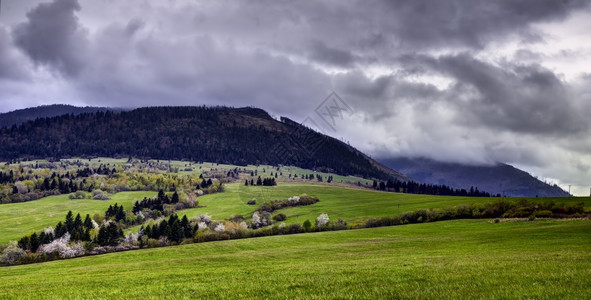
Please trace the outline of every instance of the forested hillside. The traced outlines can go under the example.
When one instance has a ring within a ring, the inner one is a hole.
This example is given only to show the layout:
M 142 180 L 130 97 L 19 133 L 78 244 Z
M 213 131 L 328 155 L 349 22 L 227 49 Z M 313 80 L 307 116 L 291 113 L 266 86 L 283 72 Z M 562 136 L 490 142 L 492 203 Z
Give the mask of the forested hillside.
M 429 184 L 441 184 L 450 186 L 454 188 L 459 188 L 468 189 L 472 186 L 476 186 L 493 194 L 501 194 L 512 197 L 568 197 L 569 194 L 556 185 L 550 185 L 539 180 L 526 172 L 509 165 L 500 163 L 494 165 L 472 166 L 455 163 L 447 163 L 418 158 L 413 159 L 409 158 L 396 158 L 392 159 L 381 160 L 384 164 L 417 180 Z
M 95 156 L 122 157 L 131 156 L 145 158 L 205 161 L 243 165 L 250 164 L 292 165 L 320 171 L 332 172 L 343 175 L 357 175 L 368 178 L 409 180 L 407 178 L 379 164 L 347 144 L 309 129 L 285 118 L 281 122 L 274 119 L 261 109 L 217 107 L 149 107 L 118 113 L 106 112 L 88 113 L 36 119 L 13 127 L 0 129 L 0 160 L 10 160 L 24 158 L 60 158 L 72 156 Z
M 84 113 L 93 113 L 101 111 L 103 112 L 108 111 L 112 111 L 119 112 L 123 109 L 102 107 L 78 107 L 70 105 L 58 104 L 53 105 L 47 105 L 17 110 L 0 114 L 0 127 L 10 127 L 14 125 L 19 125 L 27 121 L 36 119 L 42 117 L 53 117 L 68 114 L 78 115 Z

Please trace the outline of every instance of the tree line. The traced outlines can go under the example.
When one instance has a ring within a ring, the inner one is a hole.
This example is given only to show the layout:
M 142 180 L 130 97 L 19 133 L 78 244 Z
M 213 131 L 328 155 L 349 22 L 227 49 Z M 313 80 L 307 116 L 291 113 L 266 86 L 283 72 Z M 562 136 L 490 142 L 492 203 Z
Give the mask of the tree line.
M 393 180 L 389 180 L 386 182 L 380 181 L 379 183 L 374 180 L 373 183 L 373 189 L 385 191 L 414 194 L 442 195 L 449 196 L 483 197 L 491 197 L 491 194 L 487 192 L 478 190 L 478 188 L 472 187 L 468 190 L 464 189 L 455 189 L 445 185 L 434 185 L 422 183 Z M 501 195 L 497 193 L 496 197 L 500 197 Z

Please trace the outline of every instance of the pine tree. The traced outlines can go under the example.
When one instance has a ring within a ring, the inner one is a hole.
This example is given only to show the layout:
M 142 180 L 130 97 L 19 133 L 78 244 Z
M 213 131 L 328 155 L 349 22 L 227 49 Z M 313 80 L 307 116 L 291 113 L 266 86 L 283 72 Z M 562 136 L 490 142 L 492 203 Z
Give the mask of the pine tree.
M 73 233 L 74 225 L 73 214 L 71 210 L 67 213 L 65 220 L 65 224 L 67 232 Z
M 30 237 L 30 248 L 31 252 L 36 252 L 38 248 L 40 245 L 40 241 L 38 236 L 36 232 L 34 232 Z
M 169 222 L 163 221 L 159 224 L 159 229 L 158 229 L 160 236 L 170 237 L 170 227 L 168 223 Z
M 183 239 L 184 233 L 183 229 L 180 225 L 178 220 L 175 220 L 170 229 L 170 233 L 169 238 L 170 240 L 175 242 L 178 243 Z
M 123 209 L 123 207 L 122 205 L 118 207 L 117 212 L 115 218 L 115 219 L 117 222 L 121 220 L 125 220 L 125 213 Z
M 188 219 L 186 215 L 182 217 L 181 224 L 182 228 L 183 226 L 184 236 L 186 238 L 192 238 L 194 234 L 193 233 L 193 228 L 192 228 Z
M 60 238 L 67 232 L 67 228 L 61 221 L 56 225 L 55 230 L 55 238 Z
M 90 230 L 94 228 L 93 223 L 92 225 L 92 221 L 88 213 L 86 216 L 83 224 L 86 229 Z

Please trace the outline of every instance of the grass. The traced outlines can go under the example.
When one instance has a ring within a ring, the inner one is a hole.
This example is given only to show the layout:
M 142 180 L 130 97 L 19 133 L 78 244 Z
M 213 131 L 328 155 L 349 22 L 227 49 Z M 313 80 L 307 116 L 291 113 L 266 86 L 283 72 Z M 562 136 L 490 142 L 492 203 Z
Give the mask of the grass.
M 125 209 L 131 209 L 134 201 L 143 199 L 143 197 L 151 197 L 155 195 L 155 192 L 122 192 L 111 195 L 111 200 L 105 201 L 87 199 L 75 200 L 68 199 L 68 195 L 62 195 L 52 196 L 29 202 L 10 204 L 4 204 L 0 205 L 0 243 L 4 243 L 10 240 L 17 240 L 26 234 L 36 231 L 40 231 L 47 227 L 56 225 L 59 221 L 63 221 L 68 211 L 72 210 L 74 214 L 79 213 L 83 216 L 87 214 L 93 215 L 95 213 L 104 214 L 109 205 L 116 203 L 123 204 Z
M 134 251 L 22 266 L 0 268 L 0 298 L 14 299 L 27 298 L 190 298 L 213 299 L 227 298 L 312 299 L 337 298 L 341 299 L 378 298 L 412 299 L 423 298 L 451 299 L 508 298 L 547 299 L 585 299 L 591 297 L 591 221 L 549 221 L 489 223 L 485 220 L 462 220 L 371 229 L 305 234 L 207 243 Z
M 361 223 L 372 217 L 391 216 L 406 212 L 420 209 L 437 208 L 475 203 L 484 203 L 494 201 L 495 198 L 481 198 L 446 196 L 420 195 L 393 193 L 320 184 L 300 183 L 288 183 L 284 182 L 275 187 L 245 186 L 240 183 L 226 184 L 226 192 L 218 194 L 208 195 L 199 198 L 199 204 L 206 207 L 191 209 L 179 212 L 180 218 L 185 214 L 189 217 L 193 217 L 197 214 L 208 214 L 218 220 L 229 219 L 238 213 L 248 218 L 262 203 L 273 200 L 279 200 L 304 193 L 318 197 L 321 201 L 313 205 L 280 210 L 287 215 L 286 224 L 295 223 L 302 223 L 307 219 L 313 222 L 320 213 L 328 213 L 329 217 L 334 220 L 341 218 L 350 223 Z M 584 198 L 529 198 L 533 201 L 543 202 L 548 201 L 554 201 L 558 203 L 571 203 L 584 202 L 587 208 L 591 207 L 591 197 Z M 250 199 L 257 198 L 257 204 L 252 206 L 246 204 Z
M 306 220 L 313 222 L 321 213 L 327 213 L 332 220 L 340 218 L 352 224 L 365 222 L 368 218 L 398 215 L 399 210 L 402 213 L 419 209 L 437 208 L 465 204 L 491 202 L 493 198 L 480 198 L 445 196 L 401 194 L 314 183 L 298 183 L 282 182 L 273 187 L 251 186 L 244 186 L 241 182 L 226 184 L 226 192 L 198 197 L 201 207 L 178 212 L 179 217 L 186 215 L 191 218 L 198 214 L 208 214 L 216 220 L 227 220 L 236 215 L 242 215 L 247 218 L 251 218 L 253 211 L 266 201 L 283 199 L 304 193 L 318 197 L 321 201 L 313 205 L 280 210 L 287 215 L 286 224 L 302 223 Z M 134 201 L 153 196 L 156 192 L 122 192 L 111 196 L 110 201 L 86 200 L 70 200 L 67 195 L 52 196 L 30 202 L 0 205 L 0 243 L 18 239 L 26 234 L 52 226 L 63 219 L 68 210 L 83 214 L 104 213 L 108 206 L 116 202 L 124 205 L 125 209 L 131 209 Z M 557 198 L 554 202 L 585 202 L 587 208 L 591 205 L 591 198 Z M 257 205 L 252 206 L 245 204 L 253 198 L 257 198 Z M 535 201 L 550 201 L 544 198 L 531 198 Z M 139 226 L 129 230 L 136 232 Z

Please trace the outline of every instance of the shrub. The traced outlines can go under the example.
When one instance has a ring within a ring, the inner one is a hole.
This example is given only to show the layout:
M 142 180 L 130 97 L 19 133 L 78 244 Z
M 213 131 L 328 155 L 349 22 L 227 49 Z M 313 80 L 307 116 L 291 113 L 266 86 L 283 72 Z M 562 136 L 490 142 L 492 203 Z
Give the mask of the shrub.
M 278 214 L 273 217 L 273 221 L 274 220 L 278 222 L 283 221 L 287 219 L 287 216 L 285 214 L 281 213 Z
M 6 265 L 14 265 L 19 263 L 21 259 L 25 257 L 26 256 L 26 252 L 22 249 L 18 247 L 18 245 L 16 241 L 11 241 L 8 245 L 2 252 L 0 259 L 1 262 Z
M 107 195 L 103 193 L 96 193 L 98 194 L 94 194 L 93 197 L 94 200 L 110 200 L 111 198 Z
M 542 211 L 537 211 L 532 214 L 533 217 L 542 218 L 547 218 L 552 217 L 552 212 L 548 210 L 540 210 Z
M 306 232 L 309 232 L 311 229 L 312 225 L 310 221 L 308 220 L 306 220 L 303 224 L 303 226 Z
M 78 191 L 69 195 L 69 199 L 85 199 L 86 197 L 86 193 L 82 191 Z

